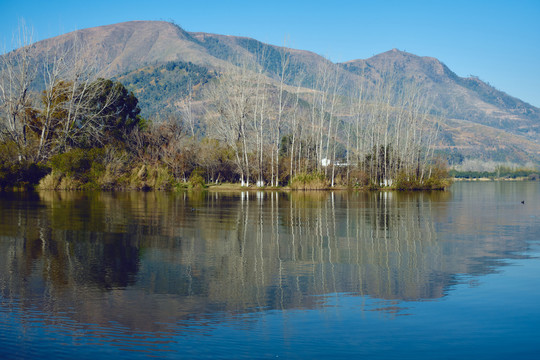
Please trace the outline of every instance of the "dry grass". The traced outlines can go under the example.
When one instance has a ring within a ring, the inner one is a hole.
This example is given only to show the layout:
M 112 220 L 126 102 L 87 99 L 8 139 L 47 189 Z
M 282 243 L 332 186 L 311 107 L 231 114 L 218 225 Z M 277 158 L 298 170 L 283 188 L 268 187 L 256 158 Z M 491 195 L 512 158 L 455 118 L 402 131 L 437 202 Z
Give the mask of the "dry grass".
M 69 176 L 63 176 L 53 171 L 42 179 L 38 184 L 37 189 L 44 190 L 76 190 L 81 189 L 82 185 L 80 182 Z
M 292 190 L 325 190 L 329 188 L 329 182 L 322 173 L 313 173 L 307 174 L 304 173 L 294 176 L 290 183 L 289 186 Z

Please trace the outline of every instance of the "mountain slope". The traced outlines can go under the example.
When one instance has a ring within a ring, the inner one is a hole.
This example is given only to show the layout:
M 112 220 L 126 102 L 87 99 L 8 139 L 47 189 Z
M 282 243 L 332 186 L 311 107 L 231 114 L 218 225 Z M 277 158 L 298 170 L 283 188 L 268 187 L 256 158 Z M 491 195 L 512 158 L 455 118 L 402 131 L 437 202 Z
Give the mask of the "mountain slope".
M 176 25 L 167 22 L 157 21 L 134 21 L 79 30 L 39 42 L 34 45 L 38 54 L 43 54 L 76 42 L 81 43 L 82 58 L 95 59 L 101 66 L 100 75 L 110 77 L 151 64 L 163 63 L 170 61 L 177 61 L 192 62 L 197 64 L 215 66 L 222 66 L 227 65 L 222 61 L 213 57 L 186 32 Z
M 471 121 L 525 136 L 531 140 L 537 140 L 540 134 L 540 110 L 524 102 L 496 89 L 477 78 L 461 78 L 454 73 L 445 65 L 435 58 L 418 56 L 394 49 L 365 60 L 354 60 L 339 65 L 351 72 L 357 74 L 365 73 L 367 77 L 378 78 L 386 71 L 392 70 L 398 81 L 408 78 L 414 79 L 428 90 L 433 102 L 434 109 L 443 116 L 456 119 Z

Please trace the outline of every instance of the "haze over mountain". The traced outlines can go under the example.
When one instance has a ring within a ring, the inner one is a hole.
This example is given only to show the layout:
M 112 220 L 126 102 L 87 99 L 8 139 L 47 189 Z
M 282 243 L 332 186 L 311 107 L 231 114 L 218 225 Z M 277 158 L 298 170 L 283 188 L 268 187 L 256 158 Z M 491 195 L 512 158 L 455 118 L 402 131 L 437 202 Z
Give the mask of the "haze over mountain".
M 179 99 L 186 95 L 187 73 L 195 73 L 194 81 L 202 86 L 217 74 L 238 63 L 242 57 L 249 57 L 262 64 L 268 79 L 277 78 L 278 74 L 277 62 L 283 50 L 291 55 L 290 82 L 301 73 L 303 77 L 302 86 L 307 89 L 313 86 L 319 68 L 324 64 L 336 69 L 342 81 L 341 88 L 345 92 L 349 86 L 363 77 L 369 83 L 374 83 L 390 72 L 396 85 L 412 78 L 428 91 L 432 107 L 431 111 L 441 126 L 440 140 L 436 148 L 445 153 L 452 162 L 459 162 L 465 158 L 515 162 L 540 161 L 540 109 L 496 89 L 480 79 L 459 77 L 440 61 L 431 57 L 422 57 L 394 49 L 367 59 L 360 59 L 334 64 L 323 57 L 312 52 L 269 45 L 250 38 L 202 33 L 189 33 L 172 23 L 157 21 L 135 21 L 80 30 L 33 44 L 34 56 L 44 56 L 53 49 L 69 46 L 77 37 L 83 45 L 81 58 L 96 59 L 101 66 L 100 76 L 116 78 L 134 91 L 140 101 L 145 116 L 153 116 L 159 110 L 174 111 Z M 265 53 L 265 61 L 263 65 L 258 54 Z

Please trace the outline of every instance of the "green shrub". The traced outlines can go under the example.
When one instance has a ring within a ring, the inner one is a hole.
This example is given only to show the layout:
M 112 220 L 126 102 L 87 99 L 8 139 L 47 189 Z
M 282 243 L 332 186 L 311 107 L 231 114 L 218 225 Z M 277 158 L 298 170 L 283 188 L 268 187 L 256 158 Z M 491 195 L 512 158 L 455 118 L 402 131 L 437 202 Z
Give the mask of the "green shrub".
M 449 178 L 441 178 L 435 177 L 431 176 L 433 177 L 428 178 L 424 183 L 423 189 L 430 190 L 443 190 L 447 188 L 452 184 L 452 180 Z
M 419 181 L 414 177 L 410 176 L 403 172 L 401 172 L 396 177 L 393 182 L 392 187 L 393 188 L 397 190 L 406 191 L 414 190 L 422 188 L 421 187 L 421 185 Z
M 448 169 L 447 164 L 438 161 L 431 167 L 430 172 L 430 177 L 424 181 L 424 189 L 437 190 L 443 190 L 450 186 L 452 183 Z
M 45 165 L 33 163 L 26 161 L 12 163 L 8 162 L 0 162 L 0 189 L 19 188 L 31 188 L 38 184 L 40 180 L 50 172 L 50 169 Z
M 410 176 L 404 173 L 400 173 L 394 180 L 392 188 L 396 190 L 406 191 L 421 190 L 443 190 L 451 185 L 451 180 L 444 175 L 447 174 L 443 171 L 433 171 L 430 177 L 422 181 L 414 176 Z
M 118 172 L 115 166 L 108 163 L 112 160 L 106 158 L 107 150 L 102 148 L 83 149 L 77 148 L 61 154 L 54 155 L 49 162 L 53 172 L 39 184 L 41 189 L 60 189 L 73 190 L 77 189 L 84 190 L 113 189 L 118 187 L 119 179 Z
M 0 189 L 26 188 L 30 188 L 38 184 L 40 180 L 50 172 L 50 169 L 46 166 L 40 163 L 34 163 L 24 159 L 20 160 L 17 146 L 12 142 L 0 143 Z
M 0 164 L 10 163 L 14 163 L 18 161 L 18 150 L 16 144 L 12 142 L 8 141 L 9 142 L 0 143 Z
M 102 163 L 103 160 L 104 150 L 99 148 L 85 149 L 77 148 L 61 154 L 54 155 L 51 159 L 49 163 L 53 171 L 62 176 L 68 176 L 80 181 L 86 182 L 100 175 L 105 169 Z
M 206 185 L 203 177 L 197 173 L 194 172 L 191 176 L 189 180 L 189 188 L 196 189 L 202 189 L 206 187 Z

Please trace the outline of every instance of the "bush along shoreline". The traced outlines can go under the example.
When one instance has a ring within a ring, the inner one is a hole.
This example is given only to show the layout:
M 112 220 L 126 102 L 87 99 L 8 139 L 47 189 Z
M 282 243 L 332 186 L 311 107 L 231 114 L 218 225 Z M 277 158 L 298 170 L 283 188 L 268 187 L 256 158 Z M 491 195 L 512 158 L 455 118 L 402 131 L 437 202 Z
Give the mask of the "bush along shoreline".
M 393 180 L 386 183 L 373 183 L 365 173 L 343 169 L 333 183 L 324 172 L 305 172 L 294 175 L 290 180 L 283 173 L 283 178 L 288 182 L 278 186 L 266 186 L 252 182 L 249 186 L 242 186 L 232 169 L 223 168 L 223 173 L 219 172 L 216 177 L 223 181 L 208 181 L 209 173 L 201 169 L 195 169 L 186 177 L 174 175 L 174 167 L 162 162 L 144 162 L 137 159 L 125 149 L 110 147 L 85 149 L 76 148 L 61 154 L 53 155 L 47 163 L 13 162 L 9 164 L 4 160 L 0 162 L 0 189 L 5 190 L 93 190 L 116 191 L 121 190 L 150 191 L 217 190 L 221 189 L 232 190 L 260 189 L 301 191 L 318 190 L 357 190 L 366 191 L 389 190 L 411 191 L 416 190 L 445 190 L 452 184 L 446 169 L 434 167 L 430 175 L 422 181 L 416 177 L 409 177 L 403 173 Z

